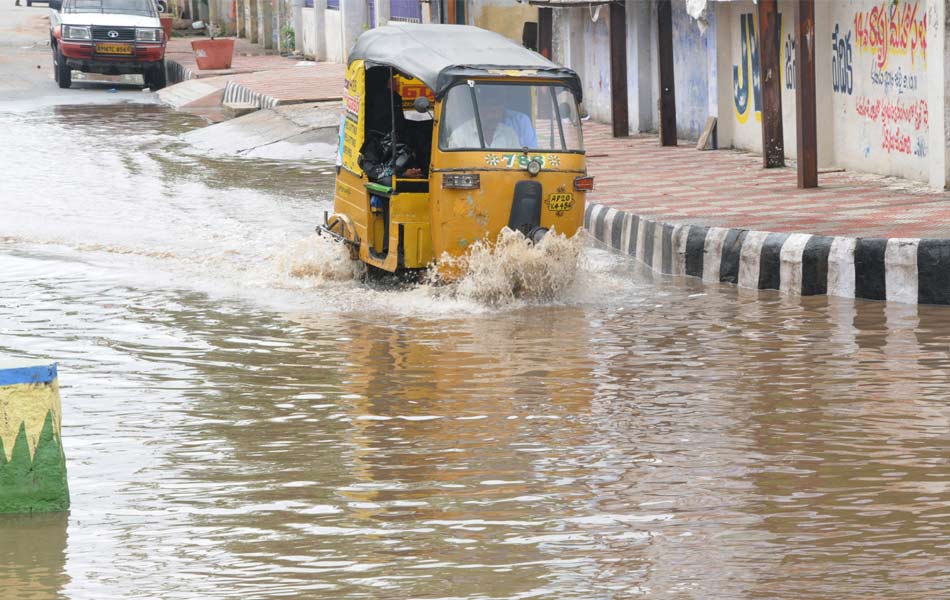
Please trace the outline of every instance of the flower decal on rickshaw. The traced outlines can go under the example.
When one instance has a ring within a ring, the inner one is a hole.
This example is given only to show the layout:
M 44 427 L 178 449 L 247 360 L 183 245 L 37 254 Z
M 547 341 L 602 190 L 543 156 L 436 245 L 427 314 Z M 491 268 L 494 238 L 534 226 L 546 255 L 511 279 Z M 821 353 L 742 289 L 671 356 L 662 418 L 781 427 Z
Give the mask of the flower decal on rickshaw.
M 560 167 L 560 160 L 559 156 L 551 154 L 547 156 L 547 165 L 555 168 Z
M 485 156 L 486 163 L 490 166 L 493 167 L 497 166 L 501 163 L 502 157 L 494 153 L 490 153 Z

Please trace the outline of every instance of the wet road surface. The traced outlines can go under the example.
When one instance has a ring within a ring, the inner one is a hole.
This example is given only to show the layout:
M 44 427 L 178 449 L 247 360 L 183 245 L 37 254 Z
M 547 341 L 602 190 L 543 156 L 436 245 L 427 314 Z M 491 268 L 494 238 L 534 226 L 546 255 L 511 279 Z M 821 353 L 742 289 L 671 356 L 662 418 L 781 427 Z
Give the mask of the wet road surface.
M 579 246 L 577 277 L 551 298 L 489 301 L 492 277 L 469 279 L 466 286 L 395 288 L 362 282 L 339 250 L 312 237 L 312 227 L 330 205 L 333 166 L 222 159 L 190 155 L 174 136 L 203 123 L 149 104 L 42 106 L 0 103 L 0 354 L 59 360 L 72 510 L 68 515 L 0 518 L 0 590 L 4 598 L 560 598 L 938 598 L 950 590 L 948 487 L 950 310 L 823 298 L 793 299 L 656 275 L 590 245 Z

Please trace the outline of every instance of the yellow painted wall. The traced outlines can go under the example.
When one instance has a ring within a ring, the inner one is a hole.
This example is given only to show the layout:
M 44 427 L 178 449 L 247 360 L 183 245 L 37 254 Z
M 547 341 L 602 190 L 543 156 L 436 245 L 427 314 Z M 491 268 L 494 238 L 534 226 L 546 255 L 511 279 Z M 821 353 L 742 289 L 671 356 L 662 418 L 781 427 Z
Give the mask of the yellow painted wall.
M 474 4 L 472 9 L 473 25 L 502 34 L 520 44 L 522 42 L 523 26 L 526 21 L 538 22 L 538 9 L 525 3 L 517 3 L 512 0 L 484 0 Z

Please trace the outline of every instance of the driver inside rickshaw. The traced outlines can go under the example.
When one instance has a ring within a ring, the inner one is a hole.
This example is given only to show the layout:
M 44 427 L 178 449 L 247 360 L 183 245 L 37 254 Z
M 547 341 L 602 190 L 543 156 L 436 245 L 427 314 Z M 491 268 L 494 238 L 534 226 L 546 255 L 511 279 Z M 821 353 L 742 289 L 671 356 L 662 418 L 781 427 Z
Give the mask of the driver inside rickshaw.
M 486 148 L 500 149 L 537 148 L 538 144 L 536 132 L 530 117 L 522 112 L 509 109 L 509 101 L 506 86 L 494 85 L 478 85 L 475 89 L 475 95 Z M 482 148 L 475 116 L 473 115 L 455 128 L 449 136 L 447 144 L 449 149 Z

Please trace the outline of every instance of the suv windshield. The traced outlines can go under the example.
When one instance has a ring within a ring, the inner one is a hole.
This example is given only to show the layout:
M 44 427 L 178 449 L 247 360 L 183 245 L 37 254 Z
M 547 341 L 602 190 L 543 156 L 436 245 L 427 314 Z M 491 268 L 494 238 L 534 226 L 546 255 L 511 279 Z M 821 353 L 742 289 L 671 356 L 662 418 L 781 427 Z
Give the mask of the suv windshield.
M 574 96 L 565 86 L 551 84 L 513 84 L 479 83 L 469 81 L 467 85 L 457 85 L 450 90 L 446 97 L 440 135 L 440 148 L 445 150 L 504 149 L 510 150 L 567 151 L 583 151 L 583 146 L 580 121 Z
M 157 16 L 154 0 L 68 0 L 63 8 L 63 12 L 70 13 L 102 13 L 123 14 L 145 16 Z

